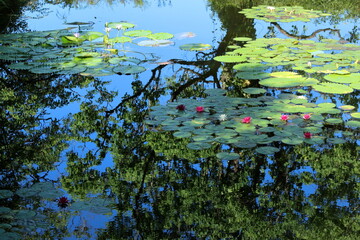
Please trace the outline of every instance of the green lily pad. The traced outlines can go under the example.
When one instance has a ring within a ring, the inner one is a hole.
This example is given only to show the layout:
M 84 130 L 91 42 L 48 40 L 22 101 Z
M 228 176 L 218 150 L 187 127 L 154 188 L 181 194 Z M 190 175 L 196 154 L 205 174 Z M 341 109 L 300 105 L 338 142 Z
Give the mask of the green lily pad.
M 288 77 L 282 78 L 269 78 L 261 80 L 259 83 L 260 84 L 264 86 L 278 88 L 285 88 L 301 86 L 309 86 L 317 84 L 319 81 L 315 79 L 311 78 L 305 78 L 300 76 L 296 76 L 293 78 Z
M 301 138 L 286 138 L 282 140 L 283 143 L 291 145 L 297 145 L 303 143 L 303 139 Z
M 342 119 L 334 118 L 328 118 L 330 119 L 326 119 L 325 122 L 331 124 L 338 124 L 343 123 L 343 120 Z
M 235 41 L 239 41 L 244 42 L 251 41 L 252 39 L 253 38 L 245 37 L 238 37 L 234 38 Z
M 181 138 L 187 138 L 192 136 L 191 132 L 175 132 L 174 134 L 173 132 L 174 137 Z
M 350 74 L 331 74 L 324 76 L 325 79 L 332 82 L 339 83 L 359 83 L 360 81 L 360 73 L 352 73 Z
M 195 150 L 202 150 L 206 149 L 211 148 L 211 144 L 204 142 L 192 142 L 188 144 L 187 143 L 187 147 L 190 149 Z
M 316 90 L 316 91 L 324 93 L 335 94 L 347 94 L 353 92 L 353 89 L 350 87 L 346 85 L 334 83 L 319 83 L 321 84 L 311 86 Z
M 174 35 L 169 33 L 161 32 L 162 33 L 157 33 L 146 35 L 146 37 L 151 39 L 154 40 L 166 40 L 170 39 L 174 37 Z
M 266 90 L 262 88 L 246 88 L 242 90 L 244 91 L 242 92 L 244 92 L 248 94 L 262 94 L 266 92 Z
M 214 60 L 221 62 L 227 63 L 231 63 L 244 62 L 246 61 L 246 57 L 237 55 L 222 55 L 224 56 L 220 56 L 214 57 Z
M 113 68 L 113 72 L 117 73 L 126 74 L 137 74 L 145 71 L 147 69 L 141 66 L 131 65 L 120 65 L 118 66 Z
M 346 142 L 347 141 L 341 138 L 328 138 L 327 141 L 328 143 L 333 144 L 342 144 Z
M 359 128 L 360 126 L 360 121 L 351 120 L 347 122 L 346 121 L 346 126 L 355 128 Z
M 263 146 L 265 147 L 259 147 L 255 149 L 256 152 L 262 154 L 267 155 L 271 155 L 281 150 L 275 147 L 267 146 Z
M 182 45 L 179 47 L 181 50 L 192 51 L 203 51 L 211 49 L 213 47 L 209 44 L 196 43 L 192 43 L 190 44 L 186 44 Z
M 220 152 L 216 154 L 217 158 L 222 159 L 220 160 L 225 160 L 229 161 L 239 159 L 240 157 L 241 156 L 237 153 L 231 152 L 232 153 L 226 152 Z
M 9 198 L 13 196 L 14 194 L 12 191 L 8 190 L 0 190 L 0 199 Z
M 146 37 L 148 35 L 152 34 L 152 32 L 148 30 L 134 30 L 130 31 L 127 31 L 123 33 L 125 36 L 134 37 Z
M 355 118 L 360 119 L 360 112 L 355 112 L 350 114 L 351 116 L 351 117 Z
M 107 27 L 117 29 L 121 30 L 120 29 L 124 30 L 135 27 L 135 25 L 131 23 L 125 22 L 109 22 L 111 23 L 107 23 Z

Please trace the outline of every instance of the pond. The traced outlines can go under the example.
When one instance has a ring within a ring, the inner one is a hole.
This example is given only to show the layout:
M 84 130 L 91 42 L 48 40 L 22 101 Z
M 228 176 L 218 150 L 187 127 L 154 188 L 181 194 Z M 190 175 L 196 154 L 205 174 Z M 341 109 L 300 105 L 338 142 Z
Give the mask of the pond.
M 360 82 L 359 3 L 351 0 L 321 1 L 315 5 L 306 0 L 258 1 L 123 0 L 115 1 L 5 1 L 0 2 L 1 20 L 0 24 L 1 108 L 0 239 L 297 239 L 357 239 L 360 233 L 359 208 L 360 145 L 359 136 L 360 119 L 359 102 Z

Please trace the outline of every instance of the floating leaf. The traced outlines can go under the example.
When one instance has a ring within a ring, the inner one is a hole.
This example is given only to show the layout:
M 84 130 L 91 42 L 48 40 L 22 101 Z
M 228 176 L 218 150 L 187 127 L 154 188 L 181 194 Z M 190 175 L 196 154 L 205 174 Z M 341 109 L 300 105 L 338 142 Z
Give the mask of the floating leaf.
M 355 118 L 360 119 L 360 112 L 355 112 L 350 114 L 351 116 L 351 117 Z
M 146 36 L 151 34 L 152 32 L 148 30 L 134 30 L 130 31 L 127 31 L 123 33 L 125 36 L 134 37 L 146 37 Z
M 175 132 L 174 134 L 173 132 L 174 137 L 181 138 L 187 138 L 192 136 L 191 132 Z
M 122 29 L 124 30 L 135 27 L 135 25 L 131 23 L 125 22 L 109 22 L 111 23 L 107 23 L 107 27 L 115 29 L 120 29 L 118 30 Z
M 242 92 L 244 92 L 248 94 L 262 94 L 266 92 L 266 90 L 262 88 L 246 88 L 242 90 L 244 91 Z
M 202 150 L 206 149 L 211 148 L 211 144 L 204 142 L 192 142 L 188 144 L 187 143 L 187 147 L 190 149 L 195 150 Z
M 246 57 L 237 55 L 222 55 L 224 56 L 220 56 L 214 57 L 214 60 L 221 62 L 227 63 L 231 63 L 242 62 L 246 61 Z
M 268 146 L 264 146 L 266 147 L 259 147 L 255 149 L 256 152 L 262 154 L 267 155 L 271 155 L 281 150 L 277 149 L 279 148 Z
M 360 73 L 354 73 L 350 74 L 345 74 L 347 75 L 341 74 L 331 74 L 324 76 L 325 79 L 332 82 L 339 83 L 359 83 L 360 81 Z
M 113 68 L 113 72 L 117 73 L 128 74 L 137 74 L 145 71 L 146 70 L 145 68 L 141 66 L 131 65 L 120 65 L 118 66 Z
M 190 44 L 186 44 L 182 45 L 179 47 L 181 50 L 192 51 L 204 51 L 212 48 L 213 47 L 209 44 L 196 43 L 192 43 Z
M 252 39 L 253 38 L 245 37 L 238 37 L 234 38 L 235 41 L 239 41 L 244 42 L 251 41 Z
M 13 196 L 14 194 L 12 191 L 8 190 L 0 190 L 0 199 L 9 198 Z
M 172 41 L 166 40 L 145 40 L 138 43 L 139 46 L 156 47 L 163 46 L 168 46 L 174 44 Z
M 338 94 L 345 94 L 353 92 L 353 89 L 350 87 L 345 85 L 333 83 L 319 83 L 321 84 L 311 86 L 315 89 L 315 90 L 323 93 Z
M 347 142 L 343 139 L 339 138 L 328 138 L 327 141 L 328 143 L 333 144 L 341 144 Z
M 169 33 L 161 32 L 162 33 L 157 33 L 146 35 L 146 37 L 154 40 L 166 40 L 170 39 L 174 37 L 174 35 Z
M 260 84 L 264 86 L 278 88 L 285 88 L 301 86 L 309 86 L 314 85 L 318 83 L 318 80 L 311 78 L 306 78 L 299 76 L 297 76 L 293 78 L 288 77 L 282 78 L 269 78 L 261 80 L 259 83 Z
M 346 111 L 350 111 L 354 109 L 355 109 L 355 107 L 351 105 L 341 105 L 343 106 L 339 106 L 339 108 Z
M 220 152 L 216 154 L 217 158 L 222 159 L 220 160 L 225 160 L 229 161 L 239 159 L 239 157 L 240 157 L 238 153 L 230 152 L 232 153 L 226 152 Z
M 351 120 L 347 122 L 346 121 L 346 126 L 356 128 L 360 127 L 360 121 L 357 121 Z

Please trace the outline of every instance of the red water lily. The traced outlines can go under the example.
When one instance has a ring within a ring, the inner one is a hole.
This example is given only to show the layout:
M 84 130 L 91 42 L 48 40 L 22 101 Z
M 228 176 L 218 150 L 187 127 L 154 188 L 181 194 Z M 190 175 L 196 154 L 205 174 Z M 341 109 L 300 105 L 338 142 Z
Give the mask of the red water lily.
M 289 116 L 287 115 L 281 115 L 280 119 L 284 121 L 285 121 L 289 120 Z
M 251 122 L 252 118 L 249 116 L 247 117 L 246 117 L 242 119 L 242 123 L 250 124 L 249 123 Z
M 312 117 L 311 116 L 310 114 L 307 114 L 303 115 L 303 117 L 304 120 L 308 120 Z
M 179 105 L 175 108 L 180 111 L 184 111 L 186 109 L 185 105 L 181 104 L 182 105 Z
M 312 136 L 313 135 L 309 132 L 304 132 L 304 136 L 306 139 L 310 139 Z
M 66 197 L 59 197 L 61 198 L 57 199 L 58 206 L 64 208 L 68 206 L 70 202 L 69 201 Z
M 197 105 L 196 110 L 198 113 L 204 112 L 204 107 L 200 106 L 198 106 Z

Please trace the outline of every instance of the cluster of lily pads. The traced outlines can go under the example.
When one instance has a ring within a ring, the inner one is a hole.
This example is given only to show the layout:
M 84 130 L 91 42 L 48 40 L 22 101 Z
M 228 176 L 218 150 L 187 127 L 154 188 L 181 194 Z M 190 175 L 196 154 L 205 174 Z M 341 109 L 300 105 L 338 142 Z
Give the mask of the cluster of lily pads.
M 277 98 L 266 96 L 261 96 L 254 98 L 236 98 L 224 96 L 226 90 L 218 89 L 209 89 L 205 91 L 209 96 L 201 100 L 187 99 L 180 99 L 176 102 L 171 102 L 166 105 L 152 107 L 146 123 L 150 129 L 164 131 L 172 131 L 174 137 L 192 139 L 187 148 L 195 150 L 209 149 L 215 144 L 226 144 L 238 148 L 254 148 L 257 153 L 264 154 L 272 154 L 280 150 L 272 143 L 279 142 L 290 145 L 296 145 L 304 143 L 311 144 L 337 144 L 344 143 L 347 136 L 352 135 L 352 131 L 342 131 L 339 137 L 339 132 L 335 135 L 328 137 L 323 132 L 324 125 L 332 125 L 341 124 L 348 128 L 359 127 L 360 121 L 356 120 L 358 113 L 354 113 L 353 120 L 345 122 L 340 116 L 343 110 L 338 108 L 332 103 L 309 103 L 305 97 L 291 94 L 282 94 Z M 229 160 L 239 158 L 238 153 L 221 151 L 217 156 L 220 158 Z M 248 92 L 258 94 L 258 88 L 251 88 Z
M 311 87 L 319 92 L 334 94 L 345 94 L 353 92 L 354 89 L 360 89 L 360 49 L 360 45 L 350 44 L 344 44 L 336 40 L 324 39 L 320 42 L 316 42 L 312 40 L 301 40 L 273 38 L 269 39 L 262 38 L 254 40 L 247 38 L 234 38 L 238 41 L 246 42 L 243 48 L 232 46 L 232 51 L 228 52 L 224 55 L 215 57 L 214 60 L 226 63 L 236 63 L 233 67 L 237 72 L 235 77 L 250 80 L 260 80 L 260 84 L 267 87 L 280 88 Z M 270 72 L 277 68 L 281 70 L 281 67 L 291 68 L 293 72 Z
M 276 7 L 263 5 L 259 5 L 250 9 L 244 9 L 239 12 L 245 14 L 247 18 L 254 18 L 270 22 L 289 22 L 302 21 L 307 22 L 314 18 L 322 17 L 326 16 L 330 16 L 331 14 L 324 13 L 320 11 L 312 10 L 307 10 L 300 6 L 292 6 Z
M 106 24 L 104 32 L 86 31 L 76 31 L 72 28 L 49 31 L 38 31 L 32 32 L 0 35 L 0 60 L 13 61 L 8 67 L 12 69 L 25 70 L 35 73 L 79 74 L 86 75 L 99 76 L 112 75 L 117 73 L 126 74 L 137 74 L 146 70 L 142 64 L 146 62 L 155 62 L 158 58 L 150 53 L 138 52 L 129 50 L 124 44 L 129 43 L 135 44 L 139 46 L 166 46 L 174 44 L 170 39 L 174 37 L 172 34 L 163 32 L 155 33 L 149 30 L 128 30 L 135 27 L 134 24 L 126 22 L 112 22 Z M 180 49 L 194 51 L 205 50 L 212 47 L 206 44 L 188 44 L 180 46 Z
M 86 210 L 98 214 L 106 214 L 111 213 L 112 209 L 107 206 L 114 204 L 114 201 L 110 199 L 94 198 L 83 200 L 77 200 L 70 204 L 70 200 L 65 197 L 60 197 L 65 193 L 54 186 L 54 184 L 50 182 L 38 182 L 29 187 L 21 188 L 14 192 L 9 190 L 0 190 L 0 200 L 5 201 L 3 200 L 14 198 L 20 198 L 25 200 L 28 202 L 32 199 L 42 199 L 43 201 L 47 200 L 48 203 L 57 202 L 58 207 L 68 207 L 68 210 L 72 212 Z M 0 217 L 2 221 L 0 224 L 0 233 L 1 239 L 20 239 L 22 235 L 28 231 L 35 232 L 40 229 L 47 229 L 52 225 L 50 221 L 47 221 L 47 217 L 42 212 L 35 209 L 10 209 L 12 208 L 2 206 L 0 209 Z

